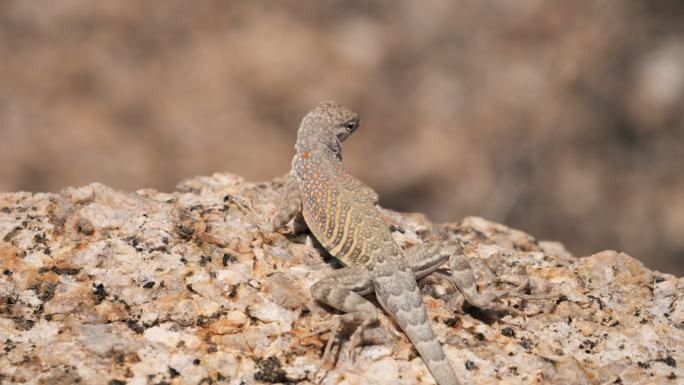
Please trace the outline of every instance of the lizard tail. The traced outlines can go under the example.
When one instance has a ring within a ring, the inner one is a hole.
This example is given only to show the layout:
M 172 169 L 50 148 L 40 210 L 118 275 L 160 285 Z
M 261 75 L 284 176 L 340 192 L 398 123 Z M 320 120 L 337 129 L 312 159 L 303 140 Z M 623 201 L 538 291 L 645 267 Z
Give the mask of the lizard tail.
M 383 307 L 399 324 L 414 345 L 425 362 L 438 385 L 460 385 L 459 381 L 431 327 L 427 318 L 427 312 L 422 300 L 420 292 L 410 268 L 399 270 L 394 270 L 391 274 L 375 276 L 374 283 L 378 299 Z

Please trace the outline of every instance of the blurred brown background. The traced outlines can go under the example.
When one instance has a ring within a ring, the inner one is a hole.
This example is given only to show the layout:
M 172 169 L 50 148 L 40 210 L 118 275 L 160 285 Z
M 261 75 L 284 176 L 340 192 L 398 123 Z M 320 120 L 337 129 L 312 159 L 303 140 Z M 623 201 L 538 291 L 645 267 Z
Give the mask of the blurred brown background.
M 384 2 L 340 1 L 225 2 L 149 1 L 140 2 L 68 0 L 44 2 L 0 1 L 0 190 L 60 191 L 64 186 L 101 182 L 127 191 L 149 186 L 168 191 L 184 177 L 226 170 L 253 180 L 269 179 L 288 171 L 297 127 L 302 116 L 320 100 L 334 99 L 361 112 L 363 127 L 345 144 L 345 163 L 351 172 L 379 191 L 384 207 L 425 212 L 435 221 L 456 221 L 466 215 L 478 215 L 522 229 L 540 238 L 561 240 L 577 256 L 608 248 L 623 250 L 665 272 L 684 274 L 684 4 L 680 1 L 429 1 Z

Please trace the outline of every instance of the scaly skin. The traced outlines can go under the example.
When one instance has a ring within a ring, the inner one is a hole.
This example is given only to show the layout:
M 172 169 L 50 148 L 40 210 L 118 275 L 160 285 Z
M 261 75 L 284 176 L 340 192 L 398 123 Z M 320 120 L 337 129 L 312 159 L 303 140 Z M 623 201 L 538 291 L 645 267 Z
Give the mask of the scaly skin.
M 494 304 L 493 301 L 504 296 L 512 296 L 528 299 L 548 299 L 556 296 L 521 294 L 521 290 L 527 286 L 527 279 L 514 290 L 490 291 L 479 293 L 474 275 L 460 242 L 452 240 L 419 244 L 404 251 L 394 242 L 387 224 L 376 207 L 378 196 L 372 189 L 346 172 L 341 163 L 341 143 L 358 128 L 359 120 L 357 114 L 333 102 L 323 102 L 306 115 L 299 128 L 291 172 L 284 189 L 278 213 L 272 222 L 274 230 L 280 228 L 301 212 L 312 233 L 330 254 L 345 264 L 344 268 L 335 271 L 312 286 L 311 291 L 314 298 L 346 313 L 337 320 L 361 325 L 352 337 L 352 346 L 360 339 L 361 331 L 370 324 L 377 321 L 378 313 L 374 305 L 362 296 L 374 292 L 380 304 L 398 323 L 417 349 L 439 385 L 458 385 L 459 381 L 442 348 L 432 331 L 416 280 L 430 274 L 449 261 L 454 284 L 467 302 L 476 307 L 497 309 L 517 313 L 521 311 Z M 328 354 L 338 325 L 334 324 L 324 358 Z
M 415 346 L 439 385 L 458 385 L 459 381 L 432 329 L 427 319 L 427 313 L 411 267 L 399 246 L 394 242 L 387 224 L 375 206 L 377 196 L 374 191 L 346 172 L 341 163 L 340 143 L 358 127 L 358 116 L 346 108 L 328 101 L 319 105 L 304 118 L 299 130 L 292 172 L 294 182 L 289 185 L 289 194 L 293 196 L 294 184 L 298 185 L 303 216 L 312 233 L 329 252 L 347 266 L 314 284 L 311 290 L 315 298 L 348 314 L 344 321 L 361 323 L 362 327 L 377 320 L 377 310 L 363 295 L 374 292 L 382 306 L 396 320 Z M 283 215 L 279 215 L 274 224 L 278 228 L 293 216 L 297 209 L 290 198 Z

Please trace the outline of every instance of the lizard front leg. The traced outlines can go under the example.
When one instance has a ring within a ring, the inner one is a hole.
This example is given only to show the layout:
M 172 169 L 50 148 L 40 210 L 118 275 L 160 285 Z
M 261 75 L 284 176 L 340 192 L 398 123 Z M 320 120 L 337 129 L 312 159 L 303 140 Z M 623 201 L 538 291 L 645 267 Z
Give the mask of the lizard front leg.
M 292 175 L 288 175 L 286 178 L 285 184 L 278 199 L 276 215 L 271 222 L 272 230 L 275 231 L 283 227 L 300 213 L 301 215 L 302 206 L 299 188 L 296 180 Z
M 363 330 L 378 320 L 378 312 L 375 306 L 362 296 L 373 292 L 373 286 L 370 275 L 367 270 L 360 266 L 351 266 L 336 270 L 326 277 L 316 282 L 311 288 L 311 293 L 313 298 L 345 313 L 336 317 L 328 329 L 331 333 L 323 355 L 323 362 L 327 360 L 337 331 L 340 325 L 350 323 L 360 325 L 351 337 L 352 357 L 354 348 L 360 344 Z
M 468 303 L 479 308 L 489 308 L 508 311 L 514 313 L 520 313 L 517 309 L 505 308 L 493 302 L 498 299 L 507 296 L 529 299 L 548 299 L 552 297 L 543 295 L 528 295 L 521 292 L 528 286 L 530 280 L 524 279 L 522 283 L 512 290 L 490 290 L 480 293 L 477 287 L 477 282 L 473 271 L 463 250 L 461 243 L 457 241 L 446 241 L 442 242 L 429 242 L 413 246 L 406 251 L 407 260 L 417 278 L 421 278 L 433 272 L 446 262 L 449 261 L 452 279 L 456 287 Z

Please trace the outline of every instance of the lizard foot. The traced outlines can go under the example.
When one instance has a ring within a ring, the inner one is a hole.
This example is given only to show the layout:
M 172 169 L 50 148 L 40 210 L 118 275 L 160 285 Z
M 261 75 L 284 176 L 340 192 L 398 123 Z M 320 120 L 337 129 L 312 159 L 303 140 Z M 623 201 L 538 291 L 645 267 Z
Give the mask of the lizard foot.
M 511 277 L 501 277 L 498 281 L 501 283 L 511 284 L 517 287 L 508 292 L 505 296 L 514 297 L 527 300 L 541 300 L 556 299 L 560 297 L 560 294 L 525 294 L 523 291 L 529 287 L 530 281 L 530 277 L 525 277 L 521 279 L 519 276 L 515 276 Z
M 362 346 L 366 339 L 364 333 L 372 323 L 374 323 L 377 319 L 366 319 L 358 326 L 350 338 L 349 357 L 352 363 L 355 363 L 357 355 L 357 348 Z
M 513 307 L 501 305 L 493 302 L 504 297 L 508 297 L 519 298 L 525 300 L 541 300 L 554 299 L 560 296 L 555 294 L 543 295 L 535 295 L 525 294 L 524 292 L 529 286 L 529 278 L 525 278 L 514 289 L 493 291 L 486 292 L 468 302 L 473 306 L 484 309 L 490 309 L 499 311 L 508 312 L 516 316 L 525 316 L 536 315 L 526 313 Z M 508 284 L 512 282 L 504 282 Z
M 355 319 L 349 315 L 351 314 L 345 314 L 341 315 L 336 315 L 332 317 L 332 320 L 323 322 L 314 330 L 303 335 L 302 338 L 307 338 L 312 336 L 330 332 L 330 335 L 326 344 L 321 360 L 323 365 L 327 362 L 330 356 L 332 350 L 332 346 L 337 336 L 338 331 L 343 324 L 353 323 Z
M 327 362 L 331 351 L 332 345 L 336 337 L 337 332 L 342 323 L 339 316 L 334 316 L 332 320 L 321 323 L 316 329 L 308 333 L 303 334 L 301 338 L 307 338 L 318 335 L 323 333 L 330 332 L 330 336 L 326 344 L 320 364 L 317 365 L 316 368 L 312 374 L 312 383 L 319 384 L 324 380 L 327 375 L 327 369 L 325 369 L 326 363 Z M 321 374 L 323 370 L 323 374 Z
M 333 344 L 341 327 L 346 324 L 358 324 L 350 338 L 350 344 L 347 355 L 353 363 L 356 359 L 356 348 L 360 347 L 368 340 L 374 340 L 377 333 L 366 335 L 364 332 L 368 330 L 370 326 L 378 320 L 371 318 L 365 319 L 359 324 L 357 315 L 352 314 L 334 315 L 332 320 L 323 323 L 313 331 L 305 334 L 301 337 L 305 338 L 324 333 L 331 332 L 326 345 L 321 360 L 323 365 L 329 360 L 332 350 Z
M 330 358 L 333 344 L 339 330 L 343 324 L 351 324 L 358 323 L 358 319 L 352 314 L 345 314 L 343 315 L 337 315 L 333 316 L 332 320 L 323 323 L 313 331 L 302 335 L 302 339 L 328 332 L 330 332 L 330 335 L 321 358 L 321 362 L 313 373 L 314 383 L 320 384 L 327 374 L 323 374 L 318 381 L 316 379 L 324 368 Z M 353 363 L 356 357 L 356 347 L 361 345 L 364 340 L 363 332 L 375 319 L 366 319 L 359 325 L 352 335 L 350 342 L 350 349 L 348 355 Z
M 302 335 L 302 338 L 306 338 L 314 336 L 328 332 L 330 332 L 330 335 L 326 344 L 322 358 L 322 365 L 328 360 L 332 347 L 332 345 L 336 337 L 338 331 L 342 323 L 340 316 L 333 316 L 333 320 L 324 322 L 314 330 L 308 333 Z

